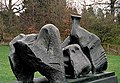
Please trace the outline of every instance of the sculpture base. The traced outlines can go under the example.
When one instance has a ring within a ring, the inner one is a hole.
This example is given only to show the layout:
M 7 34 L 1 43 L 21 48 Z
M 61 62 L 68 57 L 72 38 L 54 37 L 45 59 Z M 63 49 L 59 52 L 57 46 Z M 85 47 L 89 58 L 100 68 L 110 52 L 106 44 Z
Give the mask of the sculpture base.
M 117 76 L 116 77 L 114 72 L 103 72 L 105 73 L 95 74 L 90 74 L 83 77 L 82 75 L 80 78 L 74 79 L 68 79 L 68 82 L 71 83 L 118 83 Z
M 67 82 L 70 83 L 118 83 L 117 76 L 116 77 L 114 72 L 103 72 L 105 73 L 95 74 L 89 74 L 85 76 L 81 76 L 80 78 L 74 79 L 67 79 Z M 44 77 L 42 78 L 36 78 L 34 79 L 34 83 L 49 83 L 48 80 Z

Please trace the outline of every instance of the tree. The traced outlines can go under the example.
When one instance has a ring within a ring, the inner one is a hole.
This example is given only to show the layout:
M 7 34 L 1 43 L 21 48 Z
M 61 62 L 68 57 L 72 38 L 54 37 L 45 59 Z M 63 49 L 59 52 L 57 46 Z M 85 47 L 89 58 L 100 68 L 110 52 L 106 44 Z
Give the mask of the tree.
M 106 18 L 104 16 L 103 18 L 103 13 L 101 9 L 98 10 L 97 15 L 94 14 L 93 9 L 94 8 L 87 8 L 89 9 L 85 11 L 84 9 L 83 14 L 81 21 L 81 26 L 85 28 L 89 31 L 95 34 L 100 38 L 102 43 L 113 43 L 113 41 L 117 39 L 120 32 L 120 29 L 118 24 L 112 21 L 112 17 L 111 14 L 108 14 Z
M 118 24 L 120 24 L 120 14 L 118 14 L 117 17 Z
M 3 20 L 0 14 L 0 19 L 1 17 L 0 22 L 0 41 L 1 43 L 4 39 L 4 34 L 3 36 L 4 32 L 4 27 L 5 27 L 3 23 Z
M 65 0 L 39 0 L 33 1 L 35 0 L 31 0 L 27 1 L 29 0 L 24 0 L 24 2 L 23 2 L 26 9 L 23 13 L 22 12 L 20 16 L 21 22 L 21 23 L 24 22 L 22 25 L 26 25 L 24 24 L 28 25 L 23 27 L 26 27 L 26 29 L 30 28 L 31 26 L 37 30 L 38 32 L 42 26 L 46 24 L 51 23 L 57 26 L 60 30 L 61 31 L 63 27 L 64 24 L 63 19 L 65 18 L 64 16 L 65 12 L 66 4 Z
M 97 15 L 97 17 L 102 18 L 104 18 L 104 14 L 102 9 L 100 8 L 98 8 Z
M 115 4 L 116 0 L 110 0 L 110 6 L 111 10 L 110 10 L 112 15 L 114 16 L 115 12 Z
M 89 31 L 97 35 L 101 39 L 102 43 L 114 43 L 114 39 L 116 41 L 117 39 L 120 40 L 119 36 L 120 34 L 120 25 L 118 24 L 119 22 L 119 12 L 117 15 L 117 22 L 115 22 L 115 18 L 114 15 L 117 7 L 119 10 L 119 5 L 115 5 L 118 4 L 119 4 L 119 0 L 111 0 L 108 2 L 101 2 L 104 0 L 92 0 L 93 3 L 87 4 L 86 4 L 85 0 L 82 1 L 85 3 L 81 4 L 81 2 L 77 3 L 78 4 L 82 5 L 83 7 L 82 12 L 82 16 L 81 23 L 80 25 L 85 28 Z M 96 4 L 97 6 L 98 4 L 97 15 L 95 13 L 94 15 L 93 6 L 94 8 Z M 99 5 L 105 6 L 106 7 L 102 9 L 98 7 L 100 6 Z M 106 16 L 105 13 L 102 12 L 105 11 L 106 11 Z M 70 2 L 73 3 L 70 5 L 76 4 L 74 3 Z
M 13 0 L 1 0 L 0 5 L 0 10 L 1 10 L 0 14 L 2 21 L 2 22 L 4 26 L 1 26 L 2 29 L 1 29 L 4 34 L 2 38 L 4 38 L 4 42 L 6 39 L 10 39 L 9 40 L 13 38 L 17 33 L 19 31 L 18 28 L 17 29 L 19 23 L 17 22 L 19 22 L 18 18 L 19 17 L 14 14 L 19 13 L 22 11 L 23 11 L 24 7 L 21 0 L 17 0 L 17 1 L 13 3 Z
M 88 9 L 84 9 L 83 8 L 82 13 L 81 26 L 87 29 L 89 29 L 89 25 L 90 27 L 93 21 L 94 22 L 93 20 L 96 18 L 94 13 L 93 8 L 91 5 Z

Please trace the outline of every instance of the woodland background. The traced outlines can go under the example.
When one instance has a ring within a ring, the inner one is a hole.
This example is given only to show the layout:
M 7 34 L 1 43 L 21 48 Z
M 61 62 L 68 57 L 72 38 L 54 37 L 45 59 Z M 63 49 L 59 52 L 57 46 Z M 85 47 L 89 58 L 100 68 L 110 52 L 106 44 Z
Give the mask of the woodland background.
M 62 41 L 69 35 L 71 28 L 71 14 L 77 14 L 82 16 L 80 24 L 80 26 L 95 34 L 100 38 L 103 45 L 105 49 L 108 53 L 111 52 L 114 54 L 120 55 L 120 51 L 119 53 L 120 47 L 120 1 L 118 0 L 111 0 L 105 3 L 101 2 L 104 0 L 91 0 L 92 4 L 86 4 L 86 0 L 82 0 L 82 2 L 78 2 L 82 5 L 82 12 L 80 15 L 76 7 L 74 0 L 29 0 L 16 0 L 16 2 L 11 2 L 14 0 L 1 0 L 0 3 L 0 44 L 7 44 L 16 36 L 21 33 L 28 34 L 34 33 L 38 33 L 40 29 L 44 25 L 50 23 L 51 23 L 58 27 L 60 31 Z M 97 12 L 94 11 L 94 6 L 96 6 L 97 5 L 106 5 L 105 7 L 101 8 L 97 8 Z

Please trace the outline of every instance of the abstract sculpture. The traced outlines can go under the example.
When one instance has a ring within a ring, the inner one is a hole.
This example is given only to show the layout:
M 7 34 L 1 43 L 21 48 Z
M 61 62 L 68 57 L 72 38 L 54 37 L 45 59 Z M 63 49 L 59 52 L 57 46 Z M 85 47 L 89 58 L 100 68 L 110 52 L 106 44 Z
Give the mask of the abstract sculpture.
M 34 76 L 34 72 L 38 71 L 43 75 L 47 77 L 50 82 L 51 83 L 61 83 L 65 82 L 65 75 L 64 68 L 63 55 L 61 45 L 59 32 L 57 28 L 53 25 L 52 24 L 48 24 L 48 25 L 43 26 L 39 34 L 37 35 L 20 35 L 18 36 L 10 42 L 11 52 L 9 57 L 12 69 L 18 81 L 29 82 L 31 82 L 32 81 Z
M 100 40 L 97 36 L 92 33 L 89 32 L 81 27 L 80 28 L 79 22 L 80 24 L 80 18 L 82 17 L 74 15 L 72 17 L 72 29 L 70 35 L 71 36 L 68 36 L 62 44 L 62 48 L 63 48 L 69 45 L 74 44 L 78 44 L 81 48 L 83 52 L 88 58 L 91 63 L 92 67 L 92 72 L 94 73 L 98 73 L 103 71 L 107 69 L 107 60 L 104 49 L 103 48 L 101 45 L 101 41 Z
M 107 58 L 106 58 L 104 50 L 100 43 L 101 43 L 99 38 L 95 35 L 80 27 L 79 22 L 80 24 L 80 16 L 75 16 L 74 14 L 72 17 L 72 29 L 70 35 L 70 37 L 69 35 L 61 45 L 61 43 L 59 30 L 53 25 L 52 24 L 48 24 L 42 27 L 39 33 L 40 34 L 31 34 L 27 35 L 21 34 L 14 38 L 10 43 L 10 54 L 9 58 L 12 70 L 16 77 L 18 81 L 21 81 L 26 83 L 30 82 L 32 83 L 33 82 L 34 74 L 37 70 L 39 72 L 48 79 L 49 83 L 67 83 L 66 79 L 69 78 L 79 78 L 81 74 L 82 75 L 85 75 L 89 73 L 91 71 L 94 73 L 98 73 L 102 72 L 107 69 Z
M 65 68 L 65 72 L 67 77 L 72 78 L 76 78 L 80 76 L 80 75 L 84 75 L 89 73 L 91 69 L 91 64 L 87 57 L 85 55 L 82 51 L 79 45 L 77 44 L 71 44 L 73 45 L 69 45 L 65 47 L 63 51 L 64 56 L 65 60 L 64 58 Z

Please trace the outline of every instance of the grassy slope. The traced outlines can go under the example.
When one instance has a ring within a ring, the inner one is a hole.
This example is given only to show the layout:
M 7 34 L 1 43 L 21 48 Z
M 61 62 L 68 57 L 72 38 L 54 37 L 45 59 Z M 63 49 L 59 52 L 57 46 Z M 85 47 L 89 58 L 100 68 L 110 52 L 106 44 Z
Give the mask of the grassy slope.
M 11 70 L 9 63 L 8 57 L 9 53 L 9 49 L 8 46 L 0 46 L 0 83 L 9 83 L 15 80 L 15 78 Z M 119 83 L 120 81 L 120 70 L 119 72 L 120 68 L 120 56 L 115 56 L 110 55 L 106 56 L 108 57 L 108 62 L 109 62 L 108 66 L 108 70 L 106 71 L 112 71 L 116 72 L 116 74 L 118 77 Z M 38 72 L 35 74 L 35 78 L 36 77 L 40 76 Z

